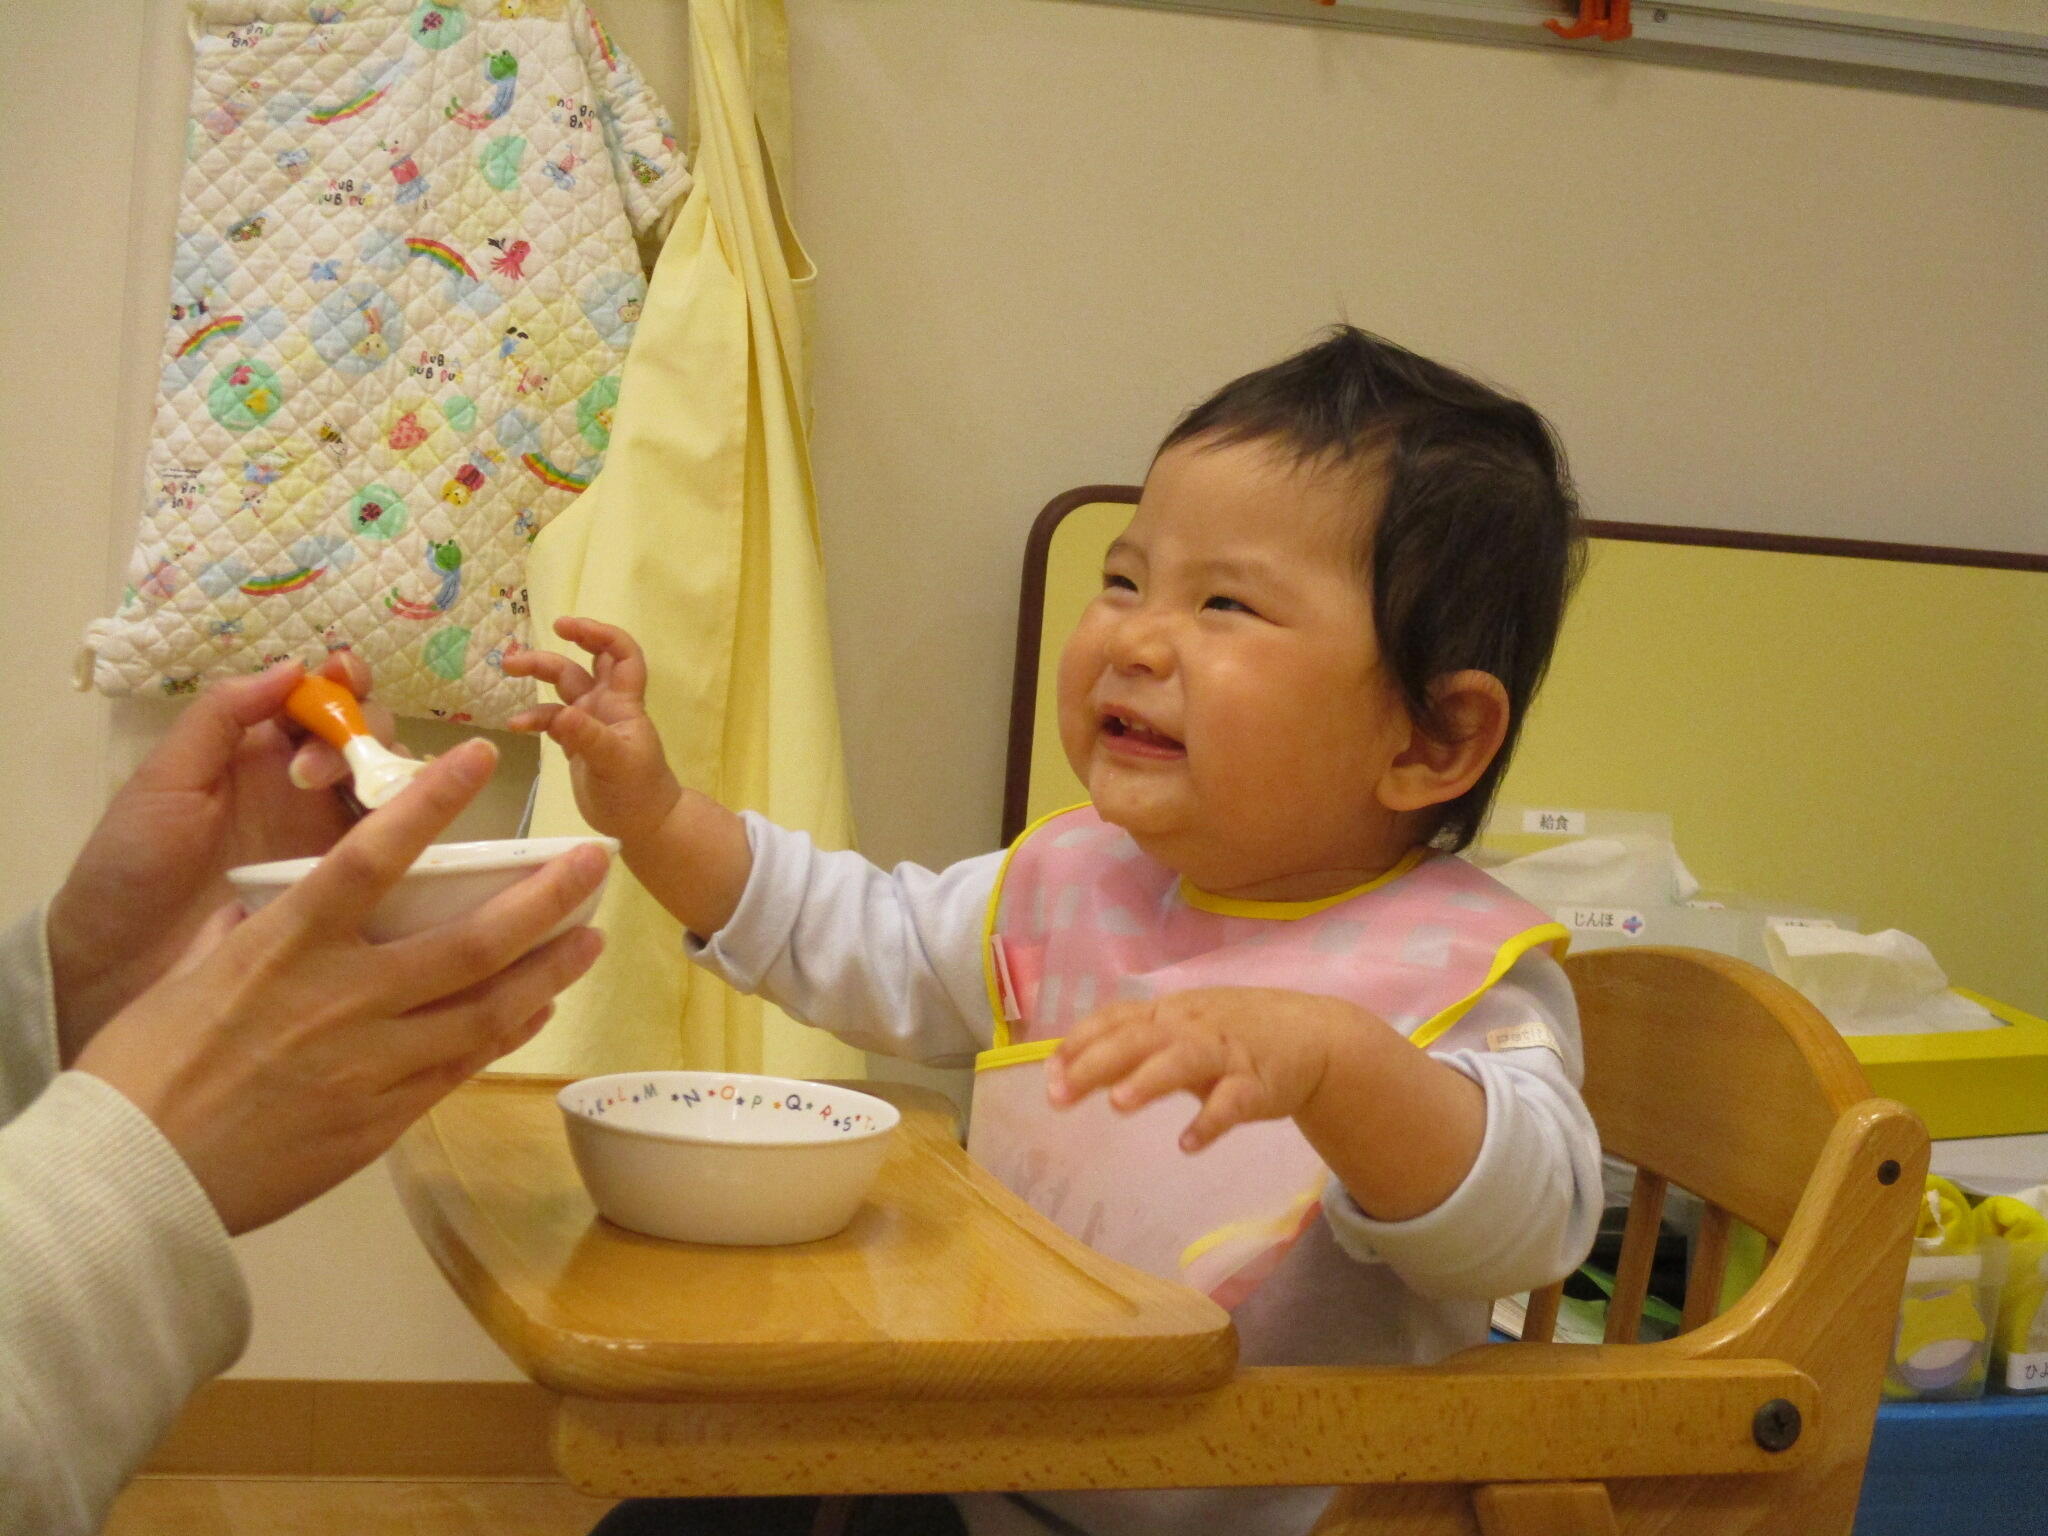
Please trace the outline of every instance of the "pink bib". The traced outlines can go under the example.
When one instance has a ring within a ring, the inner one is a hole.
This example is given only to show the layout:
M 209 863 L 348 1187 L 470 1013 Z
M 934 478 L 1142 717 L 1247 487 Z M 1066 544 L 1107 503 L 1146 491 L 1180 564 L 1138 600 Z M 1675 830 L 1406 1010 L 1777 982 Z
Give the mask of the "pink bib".
M 1177 1147 L 1194 1101 L 1177 1094 L 1125 1116 L 1109 1108 L 1104 1094 L 1061 1112 L 1045 1100 L 1044 1061 L 1071 1025 L 1105 1004 L 1206 986 L 1269 987 L 1348 999 L 1378 1016 L 1422 1047 L 1443 1033 L 1532 947 L 1565 945 L 1565 930 L 1463 860 L 1419 851 L 1367 886 L 1313 903 L 1242 902 L 1210 897 L 1144 854 L 1128 836 L 1085 806 L 1050 816 L 1025 832 L 1010 851 L 991 904 L 988 968 L 996 1044 L 979 1058 L 968 1150 L 1012 1190 L 1079 1240 L 1135 1268 L 1186 1281 L 1232 1308 L 1253 1292 L 1318 1215 L 1327 1169 L 1290 1119 L 1243 1124 L 1197 1155 Z

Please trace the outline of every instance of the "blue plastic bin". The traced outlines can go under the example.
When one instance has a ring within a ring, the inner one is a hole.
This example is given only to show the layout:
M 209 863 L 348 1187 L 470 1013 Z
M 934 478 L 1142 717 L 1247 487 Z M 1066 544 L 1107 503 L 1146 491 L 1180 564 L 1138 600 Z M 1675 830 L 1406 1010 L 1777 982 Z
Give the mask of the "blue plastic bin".
M 1969 1403 L 1887 1403 L 1879 1411 L 1853 1536 L 2011 1536 L 2048 1531 L 2048 1394 L 1989 1396 Z

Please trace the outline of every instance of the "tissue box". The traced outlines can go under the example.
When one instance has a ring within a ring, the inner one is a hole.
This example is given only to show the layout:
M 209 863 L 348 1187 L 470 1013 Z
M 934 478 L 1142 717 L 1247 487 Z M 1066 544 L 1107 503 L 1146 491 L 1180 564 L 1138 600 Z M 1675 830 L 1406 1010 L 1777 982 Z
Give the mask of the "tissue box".
M 1944 1139 L 2048 1132 L 2048 1022 L 1958 987 L 2004 1022 L 2002 1028 L 1930 1034 L 1868 1035 L 1845 1037 L 1877 1095 L 1901 1101 L 1921 1116 L 1933 1138 Z

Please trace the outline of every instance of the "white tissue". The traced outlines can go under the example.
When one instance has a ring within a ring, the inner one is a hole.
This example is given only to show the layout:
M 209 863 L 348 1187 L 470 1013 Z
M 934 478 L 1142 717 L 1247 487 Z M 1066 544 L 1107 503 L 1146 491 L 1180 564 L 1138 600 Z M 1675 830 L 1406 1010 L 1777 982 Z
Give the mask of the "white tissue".
M 1948 1032 L 1999 1027 L 2000 1022 L 1982 1006 L 1949 990 L 1947 977 L 1923 942 L 1897 929 L 1867 935 L 1840 928 L 1771 923 L 1765 933 L 1765 946 L 1774 972 L 1801 992 L 1845 1035 Z
M 1550 911 L 1562 907 L 1621 907 L 1668 906 L 1691 899 L 1701 889 L 1668 840 L 1641 836 L 1587 836 L 1490 866 L 1487 872 L 1527 902 Z

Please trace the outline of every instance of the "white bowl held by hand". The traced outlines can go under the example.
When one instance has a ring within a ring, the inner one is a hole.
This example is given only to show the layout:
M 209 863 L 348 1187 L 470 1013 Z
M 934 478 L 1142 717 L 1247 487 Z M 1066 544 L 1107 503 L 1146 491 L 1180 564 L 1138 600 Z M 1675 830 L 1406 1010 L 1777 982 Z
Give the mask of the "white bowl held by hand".
M 608 858 L 617 854 L 619 843 L 612 838 L 563 836 L 439 844 L 428 847 L 380 903 L 362 929 L 371 942 L 383 942 L 414 934 L 472 911 L 549 861 L 586 842 L 603 847 Z M 306 858 L 237 867 L 226 875 L 246 909 L 253 914 L 309 874 L 320 860 Z M 602 880 L 597 890 L 543 938 L 542 943 L 589 921 L 604 889 Z
M 818 1240 L 840 1231 L 852 1220 L 878 1173 L 901 1113 L 885 1100 L 841 1086 L 771 1076 L 685 1071 L 656 1071 L 591 1077 L 563 1087 L 557 1097 L 580 1174 L 601 1214 L 618 1225 L 660 1238 L 726 1245 L 783 1245 Z

